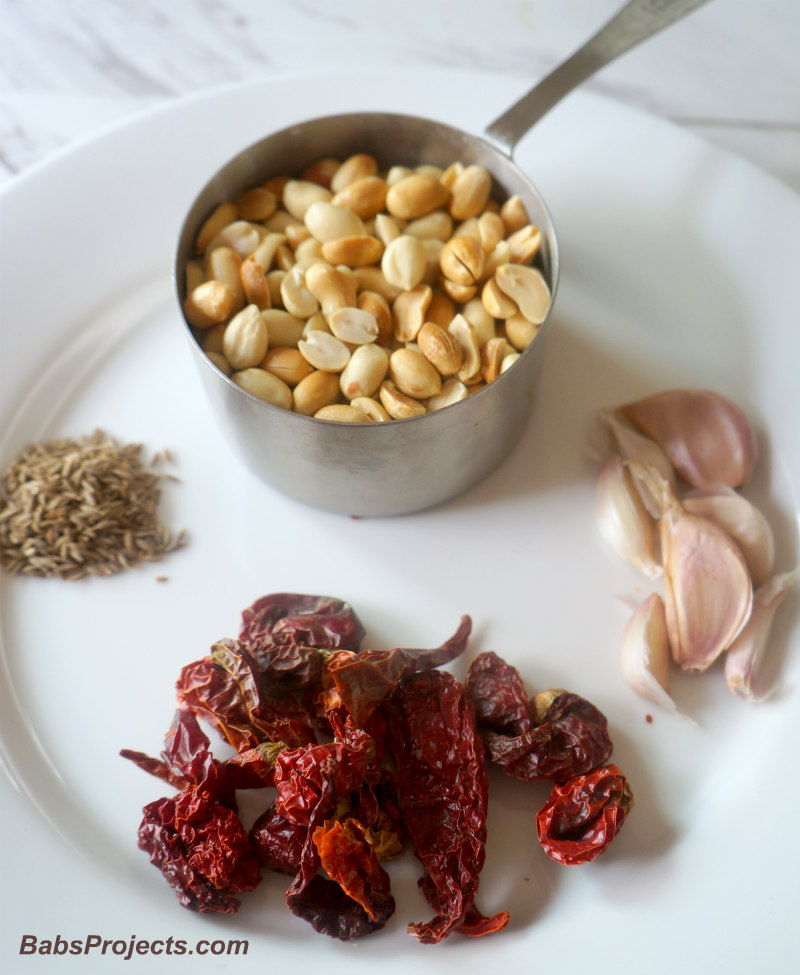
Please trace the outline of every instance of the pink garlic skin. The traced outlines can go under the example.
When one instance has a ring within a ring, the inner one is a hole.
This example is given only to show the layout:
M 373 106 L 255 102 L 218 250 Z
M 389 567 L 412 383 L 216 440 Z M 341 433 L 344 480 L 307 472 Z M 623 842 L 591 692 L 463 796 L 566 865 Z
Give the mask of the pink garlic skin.
M 698 389 L 671 389 L 620 407 L 616 413 L 655 441 L 663 450 L 680 475 L 693 487 L 706 487 L 721 483 L 733 487 L 743 486 L 750 479 L 758 457 L 758 445 L 754 429 L 746 415 L 737 405 L 714 391 Z
M 675 662 L 685 671 L 705 671 L 737 636 L 751 613 L 753 596 L 752 585 L 746 563 L 739 549 L 726 533 L 711 522 L 685 513 L 677 506 L 666 511 L 661 523 L 661 539 L 664 569 L 664 598 L 669 642 Z
M 620 662 L 623 675 L 627 682 L 637 694 L 654 704 L 673 712 L 678 710 L 669 693 L 669 663 L 670 653 L 664 604 L 658 593 L 653 593 L 637 606 L 624 631 L 620 646 Z
M 764 682 L 763 663 L 768 652 L 773 621 L 776 610 L 789 590 L 800 577 L 800 568 L 793 571 L 777 574 L 755 592 L 751 615 L 746 625 L 728 649 L 725 659 L 725 676 L 728 688 L 744 700 L 759 702 L 768 698 L 774 689 Z
M 694 490 L 683 498 L 682 503 L 685 510 L 693 514 L 710 519 L 729 534 L 739 547 L 746 561 L 755 587 L 764 585 L 772 576 L 775 555 L 774 536 L 767 520 L 749 500 L 726 485 L 717 485 L 712 487 Z
M 677 479 L 672 464 L 662 449 L 651 439 L 624 422 L 612 412 L 604 412 L 602 416 L 608 428 L 609 433 L 624 461 L 642 464 L 657 471 L 668 484 L 673 492 L 677 491 Z M 637 488 L 647 509 L 654 518 L 660 517 L 661 511 L 657 502 L 641 483 L 636 483 Z
M 654 521 L 642 501 L 629 472 L 619 457 L 614 456 L 607 461 L 598 478 L 596 489 L 596 516 L 601 537 L 616 553 L 649 577 L 653 578 L 662 575 L 662 568 L 655 549 L 657 534 Z

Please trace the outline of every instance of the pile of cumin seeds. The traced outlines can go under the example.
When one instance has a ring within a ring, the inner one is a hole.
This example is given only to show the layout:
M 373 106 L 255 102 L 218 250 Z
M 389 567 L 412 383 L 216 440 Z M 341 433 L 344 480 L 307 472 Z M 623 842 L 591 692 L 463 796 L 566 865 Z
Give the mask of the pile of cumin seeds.
M 158 561 L 184 543 L 183 532 L 173 535 L 159 520 L 160 482 L 171 475 L 156 472 L 144 465 L 141 444 L 120 445 L 100 430 L 80 439 L 64 439 L 32 444 L 7 468 L 0 480 L 0 565 L 8 574 L 49 577 L 76 580 L 88 575 L 108 576 L 144 562 Z

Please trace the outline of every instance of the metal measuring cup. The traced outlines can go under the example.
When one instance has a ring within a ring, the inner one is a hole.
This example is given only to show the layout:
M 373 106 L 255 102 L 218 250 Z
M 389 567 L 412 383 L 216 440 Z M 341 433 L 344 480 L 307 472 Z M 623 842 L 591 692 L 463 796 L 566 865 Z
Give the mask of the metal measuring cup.
M 221 428 L 248 467 L 273 488 L 305 504 L 328 511 L 357 516 L 384 516 L 404 514 L 432 507 L 461 494 L 495 470 L 517 445 L 530 417 L 551 323 L 549 314 L 532 343 L 509 370 L 464 401 L 418 417 L 382 423 L 334 423 L 283 410 L 244 391 L 209 361 L 186 323 L 202 380 Z M 320 157 L 346 158 L 358 152 L 374 155 L 381 166 L 428 163 L 446 167 L 455 160 L 483 166 L 491 173 L 497 196 L 519 195 L 531 221 L 541 229 L 542 244 L 538 260 L 555 300 L 560 276 L 557 234 L 545 203 L 529 178 L 513 163 L 512 150 L 529 129 L 565 95 L 619 55 L 688 14 L 709 0 L 630 0 L 614 18 L 573 55 L 487 127 L 482 137 L 421 117 L 381 113 L 356 113 L 312 119 L 270 135 L 237 154 L 213 176 L 194 201 L 181 229 L 175 265 L 178 300 L 183 301 L 183 269 L 192 252 L 199 227 L 215 206 L 274 175 L 299 172 Z

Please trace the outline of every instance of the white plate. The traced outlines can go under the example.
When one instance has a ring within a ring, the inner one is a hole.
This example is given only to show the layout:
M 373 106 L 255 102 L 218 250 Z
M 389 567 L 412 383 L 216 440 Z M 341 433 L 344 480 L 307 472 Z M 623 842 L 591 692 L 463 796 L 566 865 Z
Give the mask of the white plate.
M 782 607 L 774 640 L 784 690 L 770 703 L 749 707 L 728 694 L 719 671 L 676 681 L 676 694 L 698 724 L 652 711 L 622 683 L 615 654 L 628 611 L 617 596 L 642 594 L 642 580 L 600 543 L 593 515 L 594 468 L 585 451 L 585 431 L 596 408 L 672 385 L 698 383 L 731 395 L 753 416 L 762 437 L 763 463 L 749 493 L 764 506 L 776 530 L 779 569 L 796 565 L 800 445 L 797 433 L 800 345 L 796 293 L 800 201 L 769 178 L 665 123 L 584 93 L 572 96 L 525 140 L 516 155 L 551 205 L 563 248 L 563 281 L 536 414 L 515 456 L 476 490 L 437 510 L 397 520 L 354 520 L 303 509 L 256 482 L 222 441 L 189 359 L 171 294 L 170 261 L 181 217 L 209 172 L 242 146 L 293 121 L 343 110 L 382 109 L 427 114 L 477 132 L 527 87 L 526 81 L 460 72 L 388 72 L 365 85 L 360 77 L 297 78 L 228 89 L 139 118 L 19 178 L 1 198 L 0 458 L 3 468 L 28 441 L 104 428 L 122 440 L 173 451 L 180 482 L 166 488 L 164 520 L 188 530 L 191 544 L 166 562 L 102 581 L 2 580 L 0 603 L 4 668 L 0 721 L 7 776 L 2 778 L 3 972 L 188 971 L 376 973 L 476 971 L 663 972 L 781 972 L 800 964 L 794 933 L 798 891 L 792 839 L 800 796 L 796 769 L 797 596 Z M 566 685 L 596 702 L 610 717 L 617 761 L 632 781 L 638 805 L 608 855 L 583 868 L 559 868 L 536 845 L 533 817 L 546 791 L 492 775 L 488 854 L 478 903 L 487 912 L 508 908 L 513 919 L 504 933 L 475 941 L 454 936 L 437 947 L 420 946 L 404 932 L 406 923 L 431 914 L 415 887 L 417 868 L 412 856 L 390 867 L 399 908 L 385 930 L 353 945 L 317 936 L 283 907 L 284 878 L 269 877 L 236 916 L 217 918 L 187 913 L 135 844 L 141 807 L 166 789 L 117 756 L 122 746 L 158 753 L 173 710 L 173 683 L 182 665 L 204 654 L 212 640 L 237 633 L 240 610 L 261 594 L 279 590 L 332 594 L 350 600 L 367 626 L 372 647 L 434 645 L 450 634 L 464 611 L 476 620 L 473 653 L 492 648 L 518 666 L 531 689 Z M 248 939 L 247 957 L 117 957 L 95 950 L 81 959 L 18 954 L 24 934 L 41 939 Z

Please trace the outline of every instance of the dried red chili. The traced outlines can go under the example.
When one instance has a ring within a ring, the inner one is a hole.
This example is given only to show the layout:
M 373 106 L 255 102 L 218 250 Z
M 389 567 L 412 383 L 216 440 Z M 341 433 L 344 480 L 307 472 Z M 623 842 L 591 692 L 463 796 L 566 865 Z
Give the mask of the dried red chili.
M 507 663 L 494 652 L 489 651 L 480 654 L 470 663 L 465 683 L 465 690 L 474 708 L 478 728 L 492 730 L 496 732 L 515 737 L 526 733 L 533 724 L 533 709 L 522 679 L 517 669 Z
M 469 616 L 463 616 L 456 632 L 439 647 L 432 649 L 415 649 L 397 648 L 389 650 L 366 650 L 352 655 L 334 654 L 327 663 L 326 670 L 333 679 L 340 700 L 356 726 L 362 727 L 373 712 L 401 679 L 416 672 L 441 666 L 450 662 L 465 651 L 473 624 Z
M 458 680 L 447 672 L 427 670 L 402 679 L 383 704 L 390 730 L 389 745 L 397 767 L 399 805 L 417 856 L 426 871 L 419 884 L 437 914 L 431 921 L 408 925 L 408 931 L 424 943 L 437 943 L 456 929 L 463 934 L 481 935 L 504 928 L 510 916 L 503 911 L 488 919 L 475 908 L 480 873 L 484 863 L 488 788 L 482 747 L 476 733 L 473 712 Z
M 633 796 L 627 781 L 616 765 L 609 765 L 554 786 L 547 801 L 537 816 L 537 832 L 540 844 L 549 857 L 562 864 L 573 865 L 589 862 L 605 851 L 620 829 L 633 804 Z
M 296 644 L 321 650 L 346 649 L 357 651 L 366 633 L 363 626 L 349 603 L 331 597 L 289 593 L 278 593 L 262 597 L 243 611 L 240 638 L 257 656 L 262 649 L 274 645 Z
M 146 805 L 138 839 L 187 908 L 228 913 L 240 906 L 236 894 L 254 888 L 264 867 L 294 876 L 285 899 L 290 910 L 322 933 L 348 941 L 381 928 L 396 908 L 380 861 L 399 855 L 410 837 L 425 872 L 419 884 L 437 914 L 429 921 L 409 925 L 408 931 L 425 943 L 438 942 L 453 931 L 477 937 L 506 926 L 507 912 L 485 917 L 474 905 L 485 854 L 487 794 L 485 752 L 516 777 L 560 780 L 537 823 L 547 853 L 564 862 L 584 862 L 608 846 L 631 805 L 630 789 L 614 785 L 615 766 L 579 775 L 606 761 L 612 749 L 604 716 L 579 696 L 557 691 L 529 702 L 519 673 L 495 654 L 482 654 L 472 663 L 464 689 L 452 675 L 432 669 L 454 660 L 466 647 L 472 624 L 466 615 L 453 636 L 436 649 L 359 650 L 365 631 L 349 604 L 327 597 L 281 593 L 263 597 L 243 612 L 240 640 L 219 640 L 208 655 L 183 669 L 176 685 L 180 705 L 159 758 L 125 749 L 122 755 L 179 790 L 176 796 Z M 277 798 L 246 833 L 237 813 L 237 791 L 275 785 Z M 222 762 L 214 758 L 198 719 L 208 721 L 238 753 Z M 395 760 L 397 778 L 386 766 L 387 755 Z
M 134 760 L 138 766 L 182 788 L 177 796 L 157 800 L 145 806 L 139 832 L 139 844 L 175 890 L 181 905 L 193 910 L 229 913 L 238 909 L 240 901 L 230 895 L 254 889 L 262 880 L 255 852 L 237 815 L 234 791 L 226 765 L 215 760 L 209 750 L 209 741 L 189 711 L 178 711 L 167 734 L 161 759 L 152 759 L 137 752 L 123 752 L 123 756 Z
M 479 732 L 491 761 L 505 770 L 510 776 L 524 780 L 545 780 L 562 781 L 590 771 L 606 762 L 612 753 L 613 744 L 609 736 L 607 719 L 593 704 L 578 695 L 563 691 L 546 692 L 536 698 L 547 703 L 540 714 L 532 704 L 524 705 L 524 687 L 518 672 L 494 653 L 483 653 L 470 664 L 466 687 L 476 712 Z
M 225 740 L 238 750 L 251 748 L 266 741 L 280 741 L 292 748 L 317 741 L 311 719 L 306 710 L 289 694 L 271 695 L 263 693 L 260 667 L 243 642 L 225 639 L 213 644 L 210 655 L 183 668 L 176 685 L 179 702 L 211 723 Z
M 257 818 L 250 830 L 250 838 L 260 862 L 264 867 L 294 876 L 300 868 L 302 852 L 308 833 L 307 825 L 303 823 L 293 823 L 278 812 L 273 804 Z
M 312 839 L 320 859 L 320 865 L 330 878 L 354 901 L 362 908 L 372 922 L 384 922 L 393 913 L 395 905 L 390 890 L 390 882 L 387 872 L 380 867 L 375 851 L 367 839 L 363 826 L 355 818 L 349 817 L 343 820 L 330 820 L 313 830 Z

